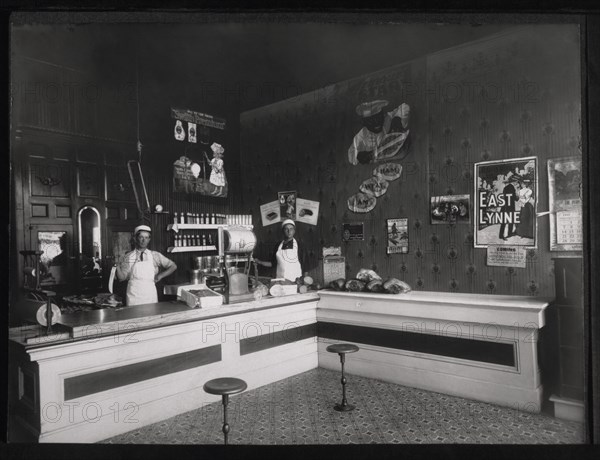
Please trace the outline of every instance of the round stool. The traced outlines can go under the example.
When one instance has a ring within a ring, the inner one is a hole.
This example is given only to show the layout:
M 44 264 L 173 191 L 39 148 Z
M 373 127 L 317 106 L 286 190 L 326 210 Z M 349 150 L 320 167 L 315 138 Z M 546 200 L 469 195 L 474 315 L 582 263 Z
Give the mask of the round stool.
M 224 434 L 224 444 L 228 445 L 228 435 L 230 428 L 227 419 L 227 409 L 229 401 L 229 395 L 237 394 L 244 391 L 247 387 L 247 383 L 243 380 L 236 378 L 225 377 L 227 378 L 221 378 L 213 379 L 205 383 L 203 387 L 205 392 L 210 394 L 221 395 L 224 413 L 224 421 L 222 430 Z
M 354 410 L 355 406 L 347 403 L 346 396 L 346 385 L 347 381 L 344 373 L 345 355 L 347 353 L 353 353 L 359 351 L 359 347 L 353 344 L 343 343 L 341 344 L 336 344 L 330 345 L 325 349 L 329 352 L 338 353 L 340 357 L 342 374 L 341 380 L 342 386 L 342 400 L 341 404 L 337 404 L 333 407 L 337 411 L 349 411 Z

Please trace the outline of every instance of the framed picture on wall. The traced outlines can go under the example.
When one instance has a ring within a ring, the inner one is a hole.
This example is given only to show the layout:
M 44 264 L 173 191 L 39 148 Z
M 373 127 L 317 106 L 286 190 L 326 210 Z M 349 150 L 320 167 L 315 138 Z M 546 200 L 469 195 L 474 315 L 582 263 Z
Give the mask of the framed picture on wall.
M 470 215 L 470 196 L 467 194 L 461 195 L 433 196 L 430 199 L 430 215 L 432 224 L 470 224 L 471 220 Z
M 387 219 L 387 254 L 400 253 L 408 254 L 409 246 L 408 223 L 408 218 L 399 218 L 395 219 Z
M 355 222 L 351 223 L 342 223 L 342 240 L 347 242 L 350 241 L 360 241 L 364 240 L 364 222 Z
M 536 215 L 538 198 L 537 157 L 526 157 L 522 158 L 480 162 L 474 165 L 474 175 L 475 179 L 474 190 L 475 199 L 474 247 L 487 247 L 491 245 L 523 246 L 530 248 L 537 247 L 537 234 Z
M 581 251 L 583 247 L 582 208 L 582 190 L 581 157 L 566 157 L 564 158 L 549 159 L 547 164 L 548 170 L 549 198 L 550 224 L 550 251 Z

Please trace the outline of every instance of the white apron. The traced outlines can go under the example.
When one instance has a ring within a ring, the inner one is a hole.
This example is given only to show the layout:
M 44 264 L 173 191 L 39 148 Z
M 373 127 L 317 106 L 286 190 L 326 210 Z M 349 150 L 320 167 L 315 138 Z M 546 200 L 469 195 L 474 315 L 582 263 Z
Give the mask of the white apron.
M 277 268 L 276 273 L 276 278 L 284 278 L 291 281 L 295 281 L 298 277 L 302 276 L 302 272 L 298 254 L 298 246 L 297 241 L 293 238 L 293 249 L 282 250 L 283 242 L 281 242 L 276 253 Z
M 128 306 L 151 303 L 156 303 L 158 300 L 156 286 L 154 281 L 155 277 L 153 258 L 150 250 L 144 251 L 144 260 L 135 262 L 132 268 L 129 281 L 127 287 L 126 297 Z

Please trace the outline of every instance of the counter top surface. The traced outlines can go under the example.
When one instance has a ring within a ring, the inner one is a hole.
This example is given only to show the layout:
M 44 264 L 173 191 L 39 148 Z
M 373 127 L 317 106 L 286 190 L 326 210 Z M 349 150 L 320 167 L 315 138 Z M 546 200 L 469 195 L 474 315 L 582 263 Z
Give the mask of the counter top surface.
M 490 308 L 495 308 L 499 307 L 512 308 L 521 310 L 545 308 L 553 299 L 541 297 L 501 295 L 439 292 L 427 291 L 412 291 L 408 293 L 395 294 L 360 292 L 354 292 L 327 290 L 321 290 L 319 293 L 320 297 L 334 296 L 338 296 L 350 298 L 365 298 L 373 300 L 397 301 L 402 302 L 437 303 L 446 305 L 450 304 L 454 304 L 465 307 Z
M 216 307 L 200 309 L 196 308 L 192 309 L 182 302 L 176 301 L 161 302 L 113 309 L 105 309 L 90 311 L 83 311 L 62 315 L 57 325 L 53 326 L 54 335 L 45 337 L 42 326 L 34 326 L 11 328 L 9 337 L 12 341 L 29 346 L 46 346 L 69 340 L 90 338 L 113 334 L 120 330 L 131 331 L 227 316 L 281 307 L 313 301 L 317 301 L 319 297 L 316 292 L 279 297 L 270 297 L 257 301 L 244 302 L 232 304 L 226 304 Z

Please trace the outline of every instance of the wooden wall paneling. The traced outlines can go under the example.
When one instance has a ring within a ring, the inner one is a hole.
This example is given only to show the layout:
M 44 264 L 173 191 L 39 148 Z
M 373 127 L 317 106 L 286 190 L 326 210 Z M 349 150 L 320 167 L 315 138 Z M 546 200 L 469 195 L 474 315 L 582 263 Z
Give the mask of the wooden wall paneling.
M 134 88 L 130 83 L 121 88 L 111 88 L 105 81 L 98 81 L 96 75 L 59 65 L 20 55 L 13 58 L 12 81 L 15 96 L 14 105 L 15 124 L 29 126 L 66 133 L 120 139 L 130 138 L 131 127 L 135 118 L 135 107 L 131 93 Z
M 77 164 L 77 195 L 80 197 L 87 197 L 100 198 L 102 189 L 101 170 L 98 165 L 90 164 Z
M 23 160 L 23 140 L 17 131 L 12 147 L 11 166 L 11 181 L 10 232 L 10 243 L 9 284 L 12 288 L 9 291 L 9 306 L 15 305 L 19 297 L 20 288 L 23 284 L 23 275 L 24 263 L 23 256 L 18 252 L 25 249 L 25 217 L 26 213 L 25 206 L 24 174 L 23 169 L 27 169 L 26 165 Z M 13 308 L 9 308 L 9 322 L 11 326 L 16 324 L 17 318 Z
M 30 193 L 32 197 L 69 198 L 71 189 L 71 173 L 70 164 L 65 161 L 55 161 L 39 160 L 32 158 L 29 163 L 29 175 Z
M 135 198 L 128 170 L 126 165 L 118 166 L 106 165 L 104 170 L 105 172 L 105 176 L 104 180 L 106 193 L 106 201 L 132 202 L 135 203 Z

